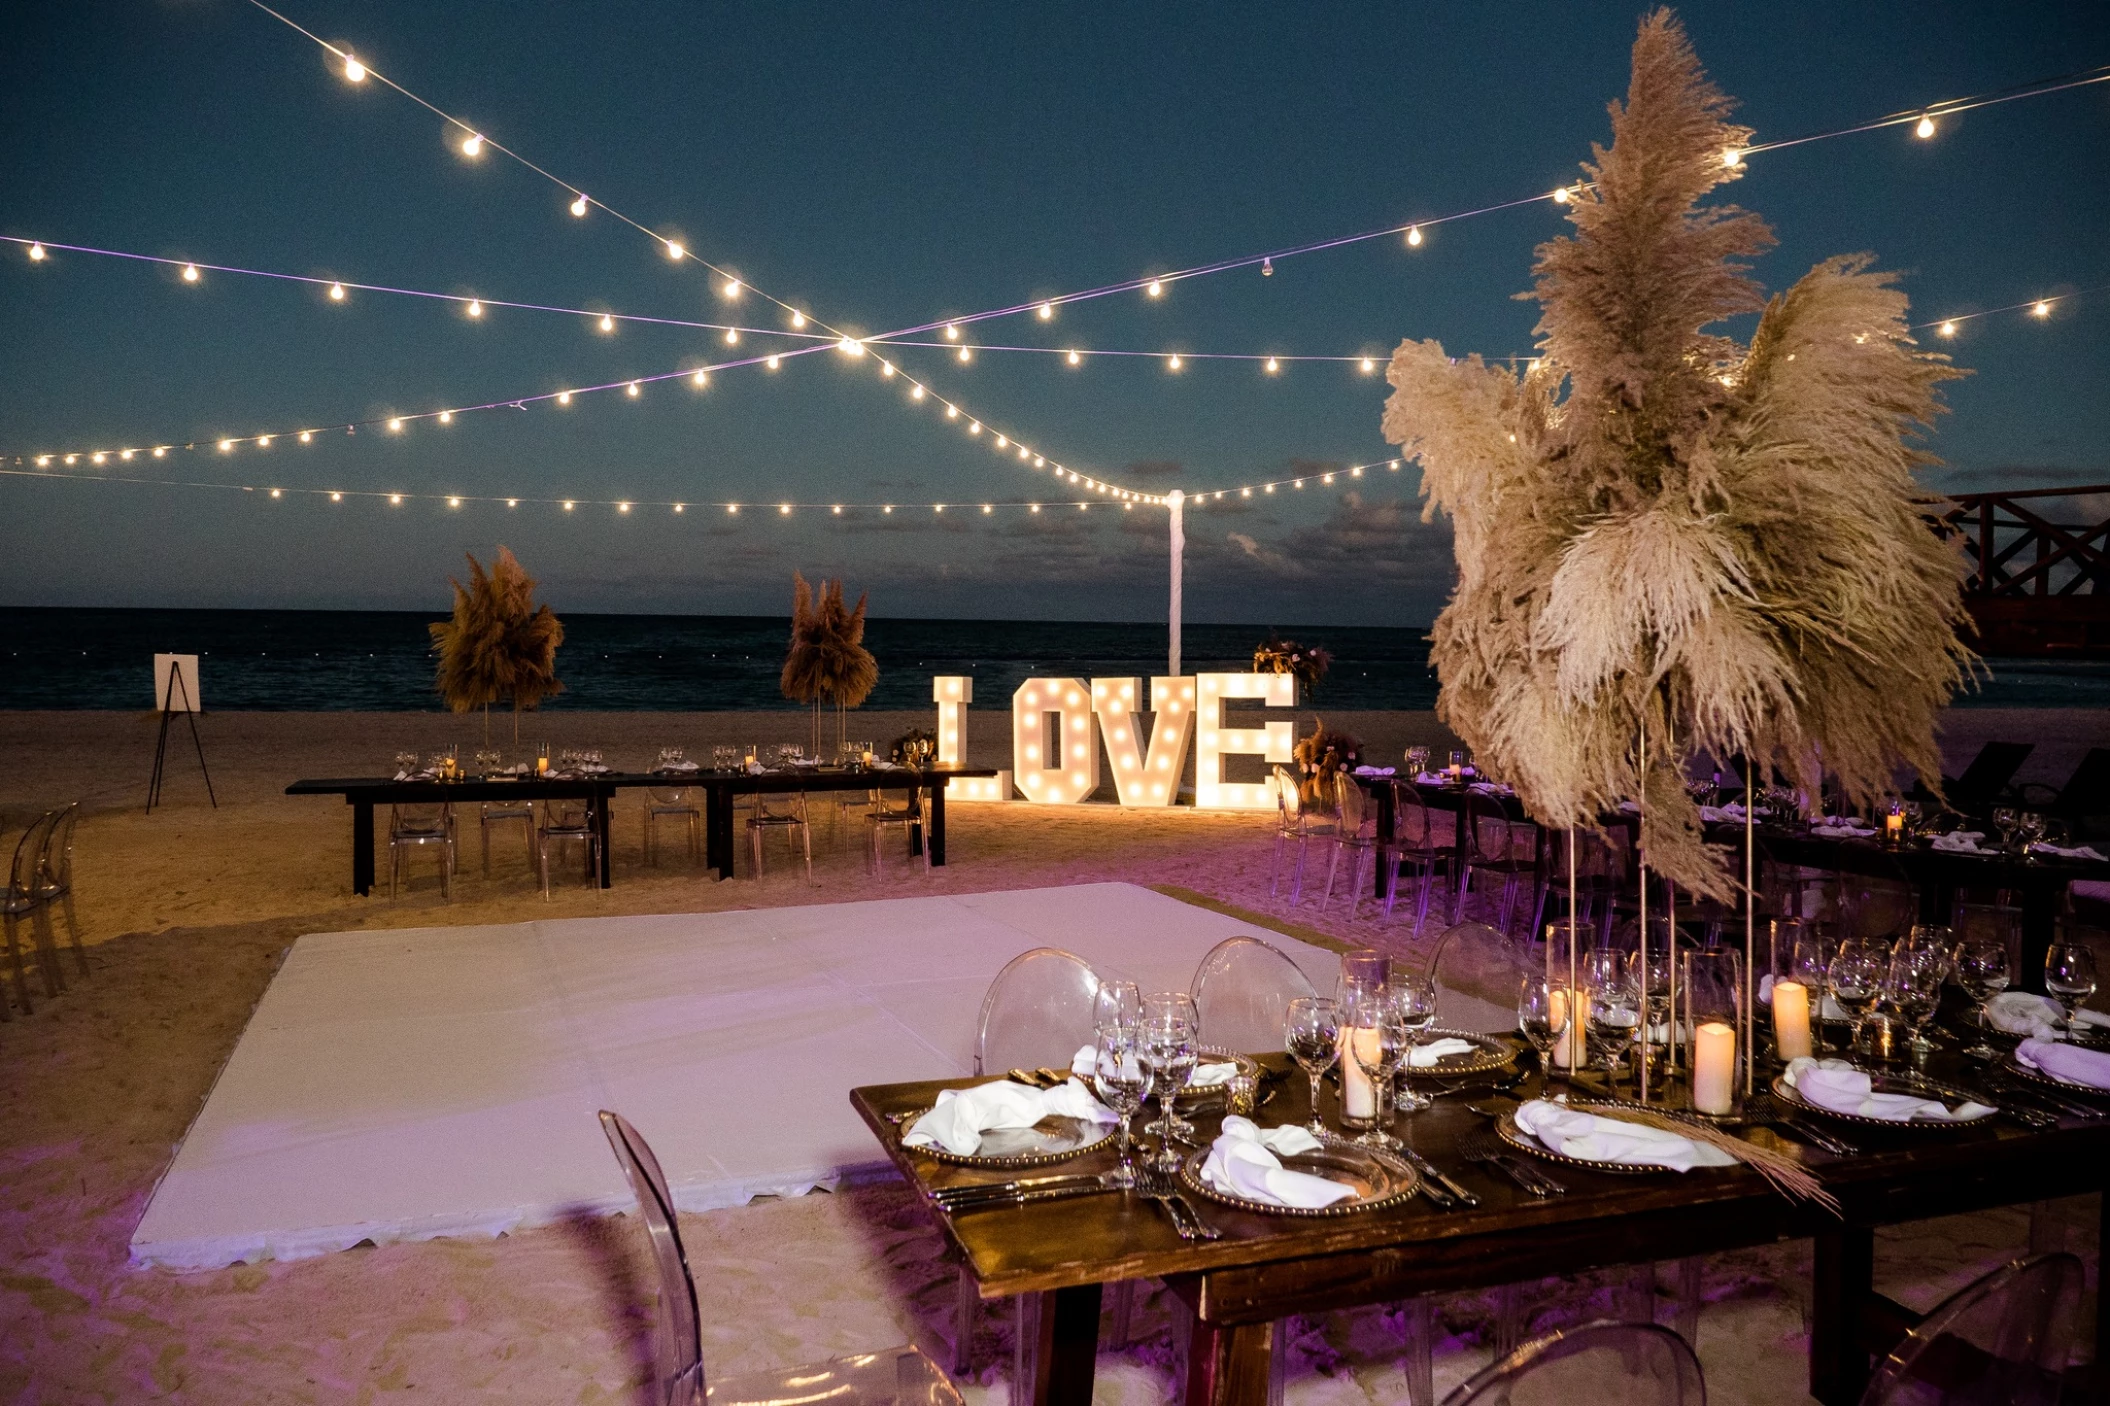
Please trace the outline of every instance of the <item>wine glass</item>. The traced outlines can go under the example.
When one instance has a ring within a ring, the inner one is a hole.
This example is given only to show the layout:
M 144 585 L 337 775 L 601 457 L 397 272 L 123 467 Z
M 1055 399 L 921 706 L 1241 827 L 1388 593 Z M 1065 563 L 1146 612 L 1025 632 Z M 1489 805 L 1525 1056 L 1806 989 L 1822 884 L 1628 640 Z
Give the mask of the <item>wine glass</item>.
M 1094 1000 L 1094 1029 L 1102 1033 L 1115 1029 L 1139 1030 L 1142 1019 L 1142 1003 L 1137 983 L 1125 980 L 1102 981 Z
M 1426 745 L 1409 746 L 1405 751 L 1405 759 L 1408 765 L 1410 779 L 1416 778 L 1427 772 L 1431 751 Z
M 1639 1018 L 1635 1008 L 1639 995 L 1631 984 L 1627 954 L 1617 949 L 1601 948 L 1593 951 L 1585 958 L 1585 1016 L 1588 1032 L 1599 1040 L 1607 1076 L 1616 1076 L 1624 1067 L 1624 1046 L 1634 1038 Z
M 1315 1135 L 1328 1132 L 1319 1111 L 1320 1082 L 1323 1075 L 1338 1060 L 1340 1049 L 1340 1008 L 1332 998 L 1298 997 L 1290 1000 L 1285 1017 L 1285 1045 L 1288 1052 L 1309 1077 L 1311 1093 L 1311 1118 L 1308 1127 Z
M 407 777 L 416 775 L 419 764 L 419 754 L 413 750 L 406 750 L 395 753 L 395 762 L 398 775 Z
M 2052 942 L 2047 951 L 2044 973 L 2046 991 L 2060 1002 L 2069 1031 L 2075 1025 L 2075 1014 L 2080 1003 L 2097 991 L 2097 978 L 2092 951 L 2085 945 L 2067 939 Z
M 1411 1083 L 1412 1049 L 1419 1044 L 1436 1017 L 1436 988 L 1432 978 L 1416 975 L 1403 975 L 1395 978 L 1390 993 L 1392 1006 L 1397 1018 L 1407 1031 L 1407 1045 L 1400 1062 L 1399 1086 L 1395 1091 L 1394 1112 L 1408 1114 L 1423 1111 L 1431 1106 L 1431 1098 L 1412 1089 Z
M 2005 937 L 1968 938 L 1958 949 L 1956 964 L 1958 981 L 1978 1005 L 1979 1042 L 1963 1052 L 1968 1056 L 1980 1060 L 1994 1058 L 1997 1053 L 1985 1035 L 1989 1027 L 1986 1006 L 1991 999 L 2006 989 L 2012 979 Z
M 1100 1028 L 1095 1044 L 1093 1087 L 1101 1101 L 1116 1114 L 1118 1166 L 1113 1176 L 1114 1184 L 1126 1188 L 1135 1184 L 1131 1154 L 1131 1119 L 1149 1097 L 1154 1081 L 1154 1069 L 1144 1057 L 1141 1030 L 1133 1025 Z
M 1835 945 L 1827 936 L 1811 927 L 1805 927 L 1803 936 L 1797 938 L 1792 949 L 1790 967 L 1792 979 L 1803 985 L 1816 1005 L 1811 1014 L 1814 1053 L 1823 1054 L 1829 1049 L 1823 1035 L 1824 1011 L 1823 1007 L 1828 985 L 1828 973 Z
M 1176 1113 L 1176 1097 L 1185 1089 L 1198 1060 L 1198 1023 L 1192 998 L 1185 993 L 1153 993 L 1143 999 L 1141 1028 L 1145 1060 L 1150 1064 L 1156 1079 L 1155 1093 L 1161 1113 L 1160 1119 L 1145 1130 L 1160 1137 L 1162 1163 L 1173 1166 L 1179 1159 L 1173 1145 L 1193 1132 L 1193 1127 Z
M 1528 975 L 1522 981 L 1518 1001 L 1518 1030 L 1538 1054 L 1542 1073 L 1550 1078 L 1555 1066 L 1553 1056 L 1556 1046 L 1567 1038 L 1569 1029 L 1568 996 L 1565 984 Z
M 1412 1036 L 1400 996 L 1403 986 L 1359 991 L 1346 1013 L 1348 1028 L 1345 1042 L 1349 1055 L 1371 1084 L 1373 1095 L 1373 1115 L 1370 1127 L 1354 1140 L 1360 1146 L 1390 1150 L 1401 1144 L 1383 1130 L 1388 1118 L 1388 1095 Z
M 1947 928 L 1916 927 L 1911 937 L 1901 940 L 1898 951 L 1893 958 L 1893 985 L 1899 994 L 1902 1012 L 1912 1028 L 1912 1049 L 1921 1059 L 1937 1047 L 1927 1033 L 1927 1027 L 1938 1010 L 1942 989 L 1951 973 L 1953 958 L 1946 942 L 1917 940 L 1922 933 L 1938 932 L 1946 935 Z
M 2046 837 L 2047 823 L 2046 817 L 2042 813 L 2031 811 L 2023 811 L 2017 817 L 2017 830 L 2021 837 L 2023 852 L 2028 855 L 2031 848 Z
M 1827 973 L 1828 993 L 1845 1015 L 1849 1025 L 1848 1056 L 1857 1052 L 1862 1029 L 1879 996 L 1889 969 L 1873 942 L 1861 939 L 1848 939 L 1841 942 Z
M 1999 806 L 1991 810 L 1991 819 L 2000 835 L 2000 848 L 2006 850 L 2012 848 L 2014 832 L 2018 824 L 2019 814 L 2017 808 L 2010 806 Z

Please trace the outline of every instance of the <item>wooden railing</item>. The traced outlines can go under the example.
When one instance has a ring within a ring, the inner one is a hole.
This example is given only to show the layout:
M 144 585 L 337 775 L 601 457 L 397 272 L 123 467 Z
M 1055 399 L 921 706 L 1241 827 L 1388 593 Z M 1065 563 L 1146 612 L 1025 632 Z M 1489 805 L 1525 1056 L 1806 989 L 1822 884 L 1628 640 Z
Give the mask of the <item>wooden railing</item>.
M 2110 519 L 2088 524 L 2054 522 L 2035 510 L 2049 499 L 2089 499 L 2110 503 L 2110 484 L 1954 495 L 1931 508 L 1928 517 L 1939 534 L 1963 537 L 1964 551 L 1973 568 L 1964 586 L 1965 600 L 1980 629 L 1979 649 L 1991 654 L 2110 658 Z

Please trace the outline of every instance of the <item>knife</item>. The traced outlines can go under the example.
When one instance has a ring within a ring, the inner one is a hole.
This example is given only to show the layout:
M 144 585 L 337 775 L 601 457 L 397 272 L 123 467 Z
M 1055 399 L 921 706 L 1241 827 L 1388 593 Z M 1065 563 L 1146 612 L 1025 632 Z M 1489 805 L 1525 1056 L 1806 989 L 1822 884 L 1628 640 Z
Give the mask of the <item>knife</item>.
M 1119 1189 L 1091 1184 L 1076 1184 L 1008 1194 L 951 1199 L 934 1202 L 938 1209 L 949 1215 L 984 1209 L 1024 1205 L 1030 1203 L 1093 1195 Z
M 1441 1205 L 1460 1205 L 1470 1208 L 1480 1205 L 1479 1198 L 1443 1173 L 1413 1149 L 1402 1145 L 1398 1152 L 1423 1175 L 1425 1188 L 1431 1184 L 1441 1187 L 1447 1199 L 1432 1197 Z

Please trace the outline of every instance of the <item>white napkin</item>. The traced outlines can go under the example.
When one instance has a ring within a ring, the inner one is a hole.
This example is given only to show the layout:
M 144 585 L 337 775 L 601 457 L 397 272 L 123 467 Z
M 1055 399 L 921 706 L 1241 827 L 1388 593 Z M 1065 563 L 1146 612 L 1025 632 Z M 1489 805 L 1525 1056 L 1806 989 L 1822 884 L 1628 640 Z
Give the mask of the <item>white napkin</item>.
M 1732 1166 L 1736 1160 L 1714 1146 L 1656 1128 L 1591 1114 L 1542 1099 L 1523 1103 L 1514 1116 L 1517 1126 L 1551 1150 L 1579 1160 L 1660 1166 L 1683 1172 L 1696 1167 Z
M 687 759 L 660 766 L 657 770 L 664 772 L 679 772 L 692 773 L 699 770 L 699 764 L 692 760 Z
M 767 769 L 758 761 L 750 761 L 745 764 L 744 770 L 751 775 L 763 775 Z
M 1995 1111 L 1986 1105 L 1965 1101 L 1952 1110 L 1940 1101 L 1916 1096 L 1874 1093 L 1870 1076 L 1842 1060 L 1802 1058 L 1791 1061 L 1783 1077 L 1809 1103 L 1835 1112 L 1894 1122 L 1923 1121 L 1970 1121 Z
M 1447 783 L 1449 779 L 1447 774 L 1423 771 L 1417 774 L 1415 778 L 1418 784 L 1430 786 L 1439 786 Z
M 2017 1047 L 2016 1056 L 2019 1062 L 2061 1081 L 2097 1089 L 2110 1090 L 2110 1053 L 2035 1039 L 2026 1039 Z
M 1425 1045 L 1414 1046 L 1410 1051 L 1408 1060 L 1410 1067 L 1425 1068 L 1434 1066 L 1442 1059 L 1451 1055 L 1471 1052 L 1479 1048 L 1474 1042 L 1453 1037 L 1444 1037 Z
M 2064 847 L 2040 841 L 2030 846 L 2030 853 L 2045 854 L 2060 858 L 2088 860 L 2100 862 L 2105 860 L 2105 856 L 2090 846 L 2085 845 Z
M 1088 1044 L 1081 1047 L 1073 1057 L 1071 1068 L 1072 1074 L 1082 1080 L 1091 1080 L 1096 1075 L 1096 1045 Z
M 1269 1204 L 1306 1209 L 1321 1208 L 1355 1195 L 1352 1188 L 1339 1182 L 1283 1167 L 1279 1158 L 1314 1151 L 1323 1145 L 1304 1128 L 1289 1125 L 1263 1130 L 1246 1117 L 1232 1115 L 1224 1118 L 1220 1135 L 1213 1144 L 1200 1174 L 1211 1186 L 1227 1194 Z
M 1990 852 L 1981 848 L 1978 842 L 1984 838 L 1983 832 L 1957 831 L 1935 836 L 1931 842 L 1933 848 L 1940 851 L 1970 854 L 1984 854 Z
M 1871 837 L 1877 832 L 1873 829 L 1858 826 L 1848 821 L 1820 821 L 1811 825 L 1810 833 L 1813 838 L 1834 840 Z
M 1497 796 L 1511 796 L 1515 794 L 1513 788 L 1505 784 L 1490 782 L 1476 782 L 1471 785 L 1472 790 L 1484 795 Z
M 1239 1067 L 1235 1062 L 1199 1063 L 1188 1078 L 1187 1088 L 1209 1088 L 1221 1086 L 1237 1075 Z
M 1381 768 L 1367 765 L 1355 767 L 1354 772 L 1357 776 L 1384 777 L 1390 777 L 1396 775 L 1396 769 L 1390 766 Z
M 963 1090 L 941 1090 L 933 1109 L 919 1118 L 902 1139 L 904 1145 L 918 1147 L 939 1146 L 956 1155 L 971 1156 L 979 1149 L 984 1131 L 1028 1128 L 1051 1116 L 1065 1116 L 1109 1125 L 1117 1121 L 1117 1115 L 1099 1103 L 1081 1081 L 1074 1078 L 1053 1089 L 1039 1090 L 1004 1078 Z
M 2064 1008 L 2048 997 L 2024 991 L 2005 991 L 1990 999 L 1985 1007 L 1988 1024 L 2005 1033 L 2045 1040 L 2063 1039 L 2062 1021 Z

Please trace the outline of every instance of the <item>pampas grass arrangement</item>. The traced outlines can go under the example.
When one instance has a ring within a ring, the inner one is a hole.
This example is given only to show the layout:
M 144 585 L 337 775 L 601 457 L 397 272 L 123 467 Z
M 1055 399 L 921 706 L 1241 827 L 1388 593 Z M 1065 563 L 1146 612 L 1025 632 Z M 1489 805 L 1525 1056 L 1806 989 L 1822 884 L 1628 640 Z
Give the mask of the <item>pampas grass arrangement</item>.
M 819 709 L 823 700 L 834 704 L 838 717 L 838 746 L 842 742 L 844 710 L 861 706 L 876 685 L 878 674 L 876 659 L 862 644 L 866 617 L 866 598 L 861 595 L 854 609 L 845 607 L 842 582 L 823 580 L 818 593 L 795 571 L 794 611 L 790 645 L 780 678 L 780 688 L 786 698 L 809 705 L 813 711 L 813 750 L 819 751 Z
M 1294 741 L 1292 752 L 1300 772 L 1299 793 L 1305 804 L 1324 804 L 1331 800 L 1337 776 L 1359 764 L 1363 745 L 1361 740 L 1342 730 L 1328 728 L 1321 718 L 1315 718 L 1314 733 Z
M 1432 631 L 1442 718 L 1546 825 L 1584 828 L 1624 798 L 1643 801 L 1642 841 L 1651 867 L 1688 891 L 1726 899 L 1735 889 L 1720 856 L 1705 847 L 1682 769 L 1694 752 L 1747 756 L 1814 795 L 1828 774 L 1852 802 L 1873 803 L 1903 765 L 1939 777 L 1933 724 L 1974 663 L 1960 638 L 1962 553 L 1927 529 L 1913 472 L 1934 462 L 1913 443 L 1940 408 L 1936 386 L 1961 373 L 1911 340 L 1906 299 L 1865 253 L 1824 260 L 1785 293 L 1764 300 L 1745 263 L 1774 242 L 1757 215 L 1701 200 L 1743 170 L 1724 159 L 1750 142 L 1667 9 L 1641 22 L 1627 102 L 1610 106 L 1613 144 L 1594 152 L 1567 206 L 1574 232 L 1537 249 L 1540 358 L 1521 375 L 1473 357 L 1454 363 L 1434 341 L 1402 343 L 1389 364 L 1385 436 L 1422 465 L 1426 509 L 1452 518 L 1459 583 Z M 1762 314 L 1748 346 L 1706 329 L 1753 310 Z
M 472 575 L 468 586 L 453 578 L 453 618 L 427 626 L 438 658 L 435 686 L 454 713 L 485 710 L 485 738 L 489 741 L 488 708 L 494 702 L 511 702 L 514 712 L 514 740 L 518 742 L 518 714 L 565 689 L 554 673 L 555 653 L 564 640 L 563 626 L 547 604 L 537 607 L 533 600 L 535 582 L 502 544 L 488 573 L 472 554 L 467 556 Z

